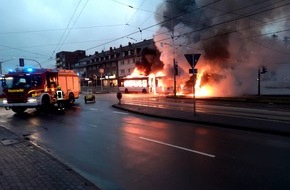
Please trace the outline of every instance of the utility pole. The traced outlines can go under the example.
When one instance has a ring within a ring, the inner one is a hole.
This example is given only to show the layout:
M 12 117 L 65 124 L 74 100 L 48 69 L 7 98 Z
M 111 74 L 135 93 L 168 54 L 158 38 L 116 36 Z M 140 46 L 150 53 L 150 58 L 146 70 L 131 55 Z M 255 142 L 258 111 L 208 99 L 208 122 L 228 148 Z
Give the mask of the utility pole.
M 172 48 L 173 62 L 173 66 L 174 82 L 174 96 L 175 98 L 177 94 L 176 85 L 176 77 L 178 74 L 178 67 L 177 63 L 175 59 L 175 54 L 174 39 L 174 26 L 172 26 Z
M 262 95 L 261 94 L 261 88 L 260 90 L 261 86 L 261 74 L 265 74 L 267 72 L 267 68 L 264 66 L 260 67 L 258 69 L 258 80 L 257 78 L 258 82 L 258 96 Z M 262 72 L 261 70 L 262 68 Z
M 176 95 L 177 91 L 176 93 L 176 67 L 175 54 L 174 39 L 174 30 L 173 15 L 173 11 L 171 6 L 171 22 L 172 38 L 172 47 L 173 63 L 173 67 L 174 83 L 174 88 L 173 93 L 174 91 L 174 97 L 176 97 L 177 93 Z
M 258 70 L 258 96 L 260 96 L 260 82 L 261 76 L 260 67 Z
M 176 98 L 176 92 L 177 94 L 176 89 L 176 65 L 175 58 L 173 58 L 173 65 L 174 79 L 174 95 Z

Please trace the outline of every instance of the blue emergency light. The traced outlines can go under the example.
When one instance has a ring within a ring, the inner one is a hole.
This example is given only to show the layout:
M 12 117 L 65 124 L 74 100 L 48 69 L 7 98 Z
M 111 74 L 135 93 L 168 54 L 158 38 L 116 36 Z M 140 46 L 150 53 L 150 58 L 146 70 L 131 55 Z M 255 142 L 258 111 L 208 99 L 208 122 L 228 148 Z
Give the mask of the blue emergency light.
M 27 68 L 27 72 L 33 72 L 33 69 L 31 68 Z

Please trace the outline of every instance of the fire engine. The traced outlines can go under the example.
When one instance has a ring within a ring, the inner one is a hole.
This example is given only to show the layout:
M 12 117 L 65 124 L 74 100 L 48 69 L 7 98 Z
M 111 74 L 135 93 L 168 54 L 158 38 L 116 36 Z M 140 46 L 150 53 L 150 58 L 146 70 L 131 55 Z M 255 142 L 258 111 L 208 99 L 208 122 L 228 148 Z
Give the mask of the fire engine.
M 65 96 L 65 101 L 70 105 L 74 103 L 75 99 L 79 99 L 80 89 L 80 81 L 77 73 L 72 70 L 43 69 L 30 69 L 32 68 L 24 69 L 24 68 L 14 72 L 10 72 L 2 76 L 2 87 L 3 91 L 1 97 L 0 106 L 5 107 L 7 111 L 10 109 L 16 113 L 20 113 L 24 112 L 28 108 L 34 108 L 44 110 L 46 110 L 52 106 L 56 103 L 54 96 L 57 86 L 61 86 L 61 88 L 64 92 Z

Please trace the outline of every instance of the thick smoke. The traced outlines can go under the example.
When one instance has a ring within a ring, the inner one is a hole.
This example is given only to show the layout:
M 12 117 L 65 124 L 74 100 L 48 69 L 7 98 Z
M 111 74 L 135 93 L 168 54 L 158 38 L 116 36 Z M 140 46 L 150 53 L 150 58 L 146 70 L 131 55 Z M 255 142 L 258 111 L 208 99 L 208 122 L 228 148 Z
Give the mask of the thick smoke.
M 162 53 L 161 57 L 163 62 L 165 63 L 164 68 L 170 78 L 172 77 L 173 63 L 174 58 L 178 62 L 179 70 L 177 85 L 190 85 L 192 77 L 187 71 L 190 67 L 184 57 L 184 54 L 191 53 L 201 53 L 202 55 L 196 66 L 197 69 L 204 74 L 200 85 L 211 85 L 214 90 L 213 96 L 227 96 L 256 93 L 257 73 L 262 66 L 266 66 L 270 70 L 289 59 L 289 45 L 286 47 L 285 37 L 289 34 L 281 32 L 288 23 L 287 17 L 289 6 L 286 2 L 271 0 L 266 1 L 260 0 L 246 0 L 242 1 L 238 0 L 225 1 L 205 0 L 170 0 L 161 4 L 156 14 L 156 18 L 160 23 L 160 28 L 154 38 L 156 45 Z M 279 32 L 278 36 L 273 32 Z
M 160 59 L 160 51 L 156 48 L 145 48 L 142 50 L 141 61 L 142 62 L 136 62 L 136 66 L 138 70 L 142 72 L 145 76 L 147 76 L 151 73 L 152 73 L 156 74 L 158 71 L 162 71 L 164 66 L 164 64 Z
M 212 63 L 218 63 L 222 64 L 219 66 L 226 68 L 230 65 L 228 65 L 228 61 L 230 58 L 230 53 L 228 49 L 229 43 L 229 36 L 227 35 L 221 35 L 220 37 L 209 40 L 204 43 L 203 42 L 204 53 L 204 57 L 206 60 L 210 60 L 214 62 Z

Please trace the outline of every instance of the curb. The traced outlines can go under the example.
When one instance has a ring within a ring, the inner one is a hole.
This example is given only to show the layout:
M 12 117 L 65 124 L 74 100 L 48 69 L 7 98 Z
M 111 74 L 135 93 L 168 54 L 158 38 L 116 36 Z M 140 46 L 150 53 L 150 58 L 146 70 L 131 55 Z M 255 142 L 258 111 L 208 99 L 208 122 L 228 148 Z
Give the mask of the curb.
M 175 110 L 158 108 L 147 107 L 130 105 L 122 104 L 120 105 L 115 103 L 112 107 L 123 110 L 138 114 L 165 119 L 179 121 L 184 122 L 201 124 L 210 125 L 216 127 L 221 127 L 230 129 L 234 129 L 247 131 L 258 132 L 268 134 L 272 134 L 284 136 L 290 136 L 290 130 L 289 123 L 284 123 L 280 122 L 270 121 L 263 120 L 259 118 L 247 118 L 243 117 L 242 125 L 237 122 L 237 118 L 241 119 L 241 117 L 218 115 L 209 114 L 201 113 L 197 113 L 197 116 L 193 116 L 192 112 L 179 111 Z

